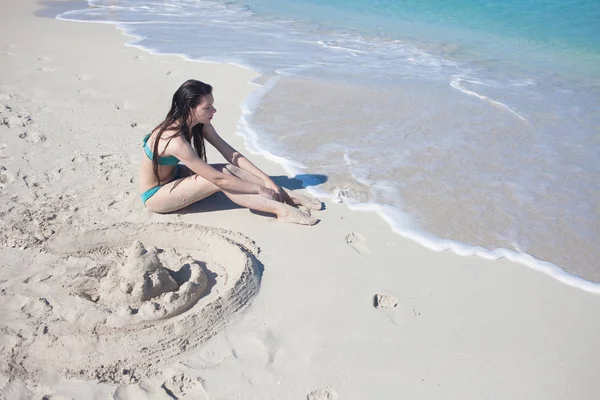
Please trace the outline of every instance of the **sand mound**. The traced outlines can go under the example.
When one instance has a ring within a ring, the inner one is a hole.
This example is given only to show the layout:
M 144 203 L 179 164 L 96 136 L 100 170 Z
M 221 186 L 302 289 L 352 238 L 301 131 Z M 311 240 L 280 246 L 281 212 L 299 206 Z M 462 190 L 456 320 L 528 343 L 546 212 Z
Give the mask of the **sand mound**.
M 58 375 L 110 382 L 135 382 L 142 377 L 156 374 L 169 365 L 182 353 L 197 346 L 212 336 L 237 312 L 244 308 L 258 291 L 261 267 L 255 256 L 260 251 L 251 240 L 240 234 L 218 229 L 182 224 L 164 224 L 138 225 L 125 223 L 103 228 L 58 235 L 44 245 L 44 252 L 14 250 L 0 274 L 0 303 L 1 315 L 0 334 L 4 347 L 0 360 L 5 376 L 22 379 L 34 377 L 38 380 Z

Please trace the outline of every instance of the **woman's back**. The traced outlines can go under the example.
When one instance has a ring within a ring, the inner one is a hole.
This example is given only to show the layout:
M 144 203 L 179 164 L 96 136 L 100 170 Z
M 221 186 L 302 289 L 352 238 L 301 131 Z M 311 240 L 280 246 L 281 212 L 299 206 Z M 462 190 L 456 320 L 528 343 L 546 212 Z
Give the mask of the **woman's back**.
M 141 163 L 140 178 L 140 188 L 143 192 L 158 185 L 159 178 L 162 183 L 170 181 L 176 173 L 176 165 L 180 162 L 177 158 L 169 154 L 168 146 L 170 142 L 174 137 L 179 135 L 178 131 L 174 129 L 167 129 L 163 134 L 158 144 L 158 165 L 157 169 L 158 175 L 158 180 L 155 174 L 152 159 L 154 154 L 155 146 L 156 131 L 149 134 L 142 140 L 144 155 Z

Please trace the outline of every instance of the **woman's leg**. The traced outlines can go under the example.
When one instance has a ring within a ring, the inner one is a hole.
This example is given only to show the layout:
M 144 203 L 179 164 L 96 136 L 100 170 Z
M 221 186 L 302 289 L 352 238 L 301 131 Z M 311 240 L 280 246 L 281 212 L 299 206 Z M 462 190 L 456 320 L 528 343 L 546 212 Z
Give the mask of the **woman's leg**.
M 287 189 L 283 188 L 295 205 L 300 205 L 313 210 L 321 210 L 322 206 L 321 202 L 318 198 L 306 196 L 292 191 Z M 242 169 L 231 164 L 225 164 L 225 168 L 222 172 L 228 172 L 242 179 L 261 184 L 265 184 L 261 179 L 246 171 L 242 170 Z
M 175 211 L 190 205 L 222 190 L 201 176 L 193 175 L 175 180 L 164 185 L 146 202 L 146 207 L 153 212 L 164 213 Z M 275 214 L 280 221 L 289 222 L 307 225 L 313 225 L 319 220 L 314 217 L 286 204 L 265 198 L 259 195 L 251 194 L 239 194 L 223 191 L 224 194 L 235 203 L 243 207 L 264 212 Z M 224 170 L 225 164 L 212 165 L 217 169 Z M 183 170 L 182 174 L 185 175 L 187 171 Z

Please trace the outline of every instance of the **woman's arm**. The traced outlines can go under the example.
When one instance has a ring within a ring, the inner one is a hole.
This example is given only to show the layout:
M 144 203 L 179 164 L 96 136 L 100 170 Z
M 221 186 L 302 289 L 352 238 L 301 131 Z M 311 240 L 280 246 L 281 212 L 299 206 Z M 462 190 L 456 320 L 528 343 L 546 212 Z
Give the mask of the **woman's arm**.
M 211 124 L 205 124 L 203 128 L 203 134 L 205 139 L 219 151 L 228 162 L 248 172 L 262 180 L 264 182 L 264 186 L 275 191 L 278 195 L 276 200 L 288 202 L 289 197 L 283 189 L 273 182 L 271 178 L 235 149 L 219 136 L 214 128 Z
M 219 136 L 214 128 L 211 124 L 205 124 L 203 130 L 203 134 L 205 139 L 219 151 L 228 162 L 256 176 L 265 182 L 271 181 L 270 177 L 262 171 Z
M 169 151 L 195 173 L 209 181 L 221 189 L 231 192 L 249 194 L 258 194 L 264 197 L 275 199 L 276 197 L 273 190 L 255 183 L 243 180 L 233 175 L 227 174 L 217 170 L 199 158 L 196 152 L 192 147 L 182 136 L 173 138 L 169 144 Z

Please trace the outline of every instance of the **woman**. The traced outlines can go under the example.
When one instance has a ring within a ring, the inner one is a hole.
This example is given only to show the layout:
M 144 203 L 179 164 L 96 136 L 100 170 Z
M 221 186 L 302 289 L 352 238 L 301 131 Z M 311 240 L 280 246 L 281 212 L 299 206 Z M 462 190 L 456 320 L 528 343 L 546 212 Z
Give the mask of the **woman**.
M 144 150 L 146 155 L 142 161 L 140 177 L 140 187 L 142 191 L 142 200 L 147 208 L 153 212 L 164 213 L 178 210 L 220 191 L 235 203 L 246 208 L 274 214 L 282 221 L 314 226 L 318 219 L 292 206 L 301 205 L 309 209 L 321 209 L 321 202 L 317 199 L 313 199 L 287 191 L 275 184 L 270 177 L 263 172 L 221 138 L 210 123 L 216 111 L 211 86 L 196 80 L 188 80 L 180 86 L 173 96 L 171 108 L 163 122 L 144 138 Z M 207 164 L 205 154 L 204 139 L 214 146 L 230 164 Z

